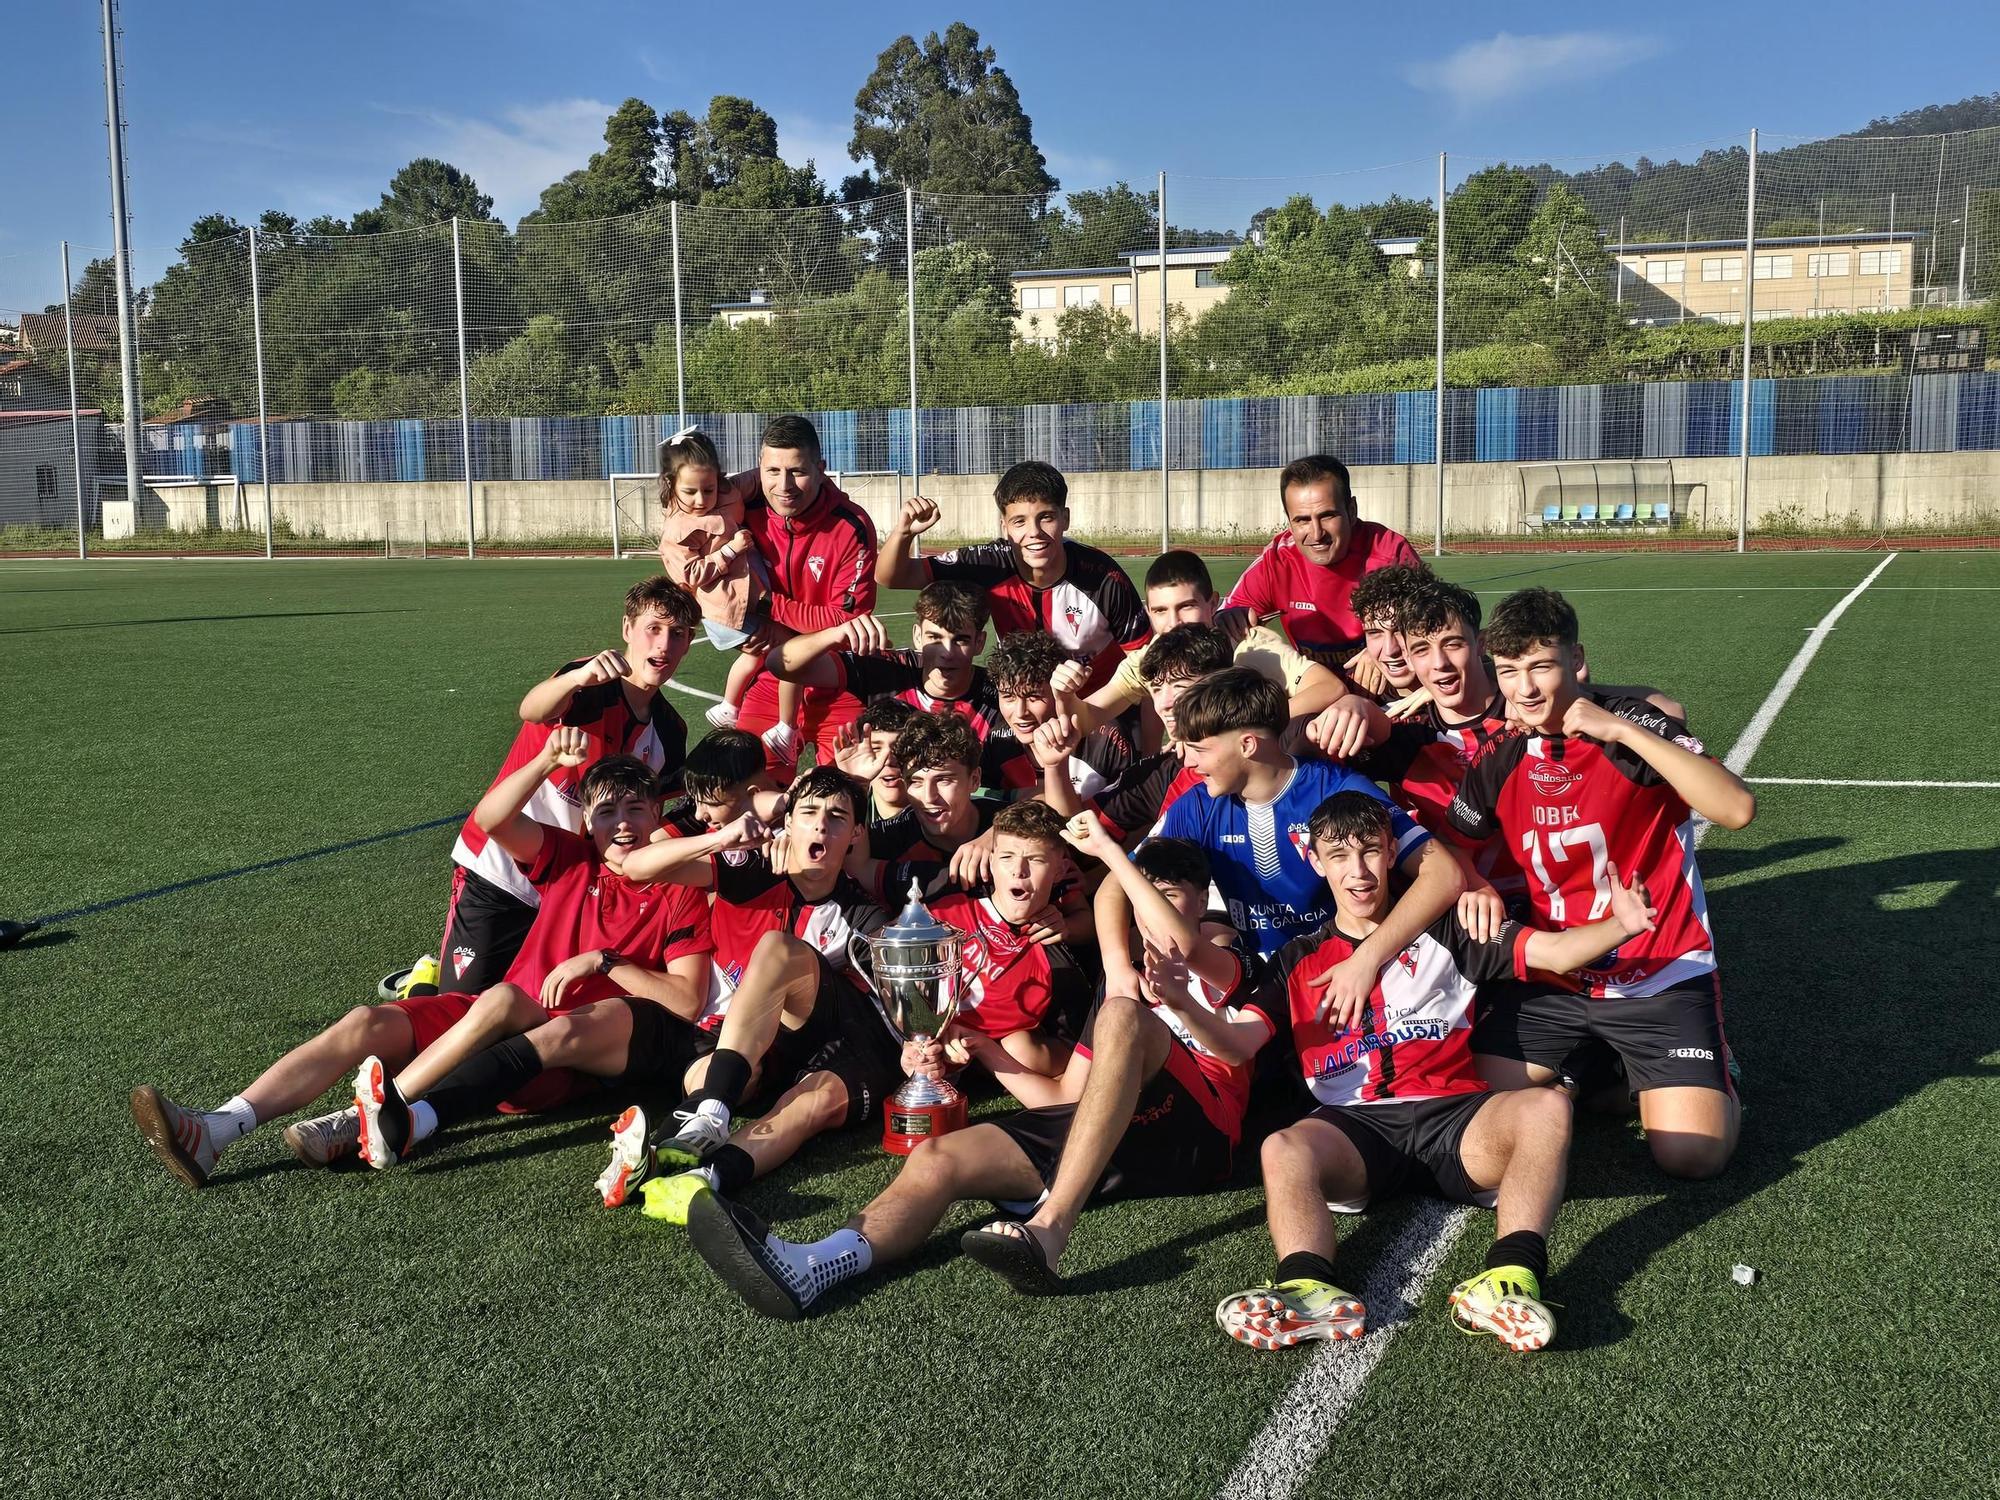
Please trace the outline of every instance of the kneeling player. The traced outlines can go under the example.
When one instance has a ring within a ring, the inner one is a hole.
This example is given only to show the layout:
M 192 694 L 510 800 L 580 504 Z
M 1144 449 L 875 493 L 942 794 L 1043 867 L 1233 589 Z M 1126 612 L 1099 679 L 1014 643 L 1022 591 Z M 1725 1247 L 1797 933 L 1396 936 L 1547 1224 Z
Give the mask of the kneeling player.
M 1393 856 L 1388 811 L 1365 793 L 1338 793 L 1314 810 L 1307 857 L 1334 892 L 1335 916 L 1320 932 L 1292 940 L 1275 956 L 1258 992 L 1258 1004 L 1288 1036 L 1318 1108 L 1263 1143 L 1262 1156 L 1270 1229 L 1279 1260 L 1274 1282 L 1224 1299 L 1215 1316 L 1226 1334 L 1255 1348 L 1275 1349 L 1312 1339 L 1359 1338 L 1366 1327 L 1363 1303 L 1334 1284 L 1336 1235 L 1328 1199 L 1356 1208 L 1408 1188 L 1497 1210 L 1497 1235 L 1482 1272 L 1451 1292 L 1452 1318 L 1465 1329 L 1494 1333 L 1516 1351 L 1539 1350 L 1554 1336 L 1554 1319 L 1539 1297 L 1547 1266 L 1546 1236 L 1562 1201 L 1571 1124 L 1569 1097 L 1556 1088 L 1490 1093 L 1473 1064 L 1470 1023 L 1477 984 L 1529 972 L 1565 973 L 1593 961 L 1633 934 L 1650 931 L 1654 917 L 1643 888 L 1622 884 L 1611 871 L 1610 917 L 1562 933 L 1539 932 L 1509 921 L 1491 942 L 1473 942 L 1453 912 L 1441 917 L 1383 968 L 1360 1010 L 1327 1014 L 1313 972 L 1350 956 L 1387 913 Z
M 1003 1219 L 963 1235 L 961 1248 L 1021 1292 L 1038 1293 L 1059 1289 L 1058 1264 L 1083 1206 L 1115 1197 L 1199 1193 L 1227 1177 L 1249 1087 L 1249 1060 L 1273 1032 L 1272 1021 L 1253 1006 L 1230 1008 L 1221 999 L 1243 975 L 1231 929 L 1201 920 L 1209 877 L 1203 852 L 1179 840 L 1155 839 L 1129 863 L 1092 815 L 1084 814 L 1064 834 L 1105 860 L 1128 886 L 1149 950 L 1142 997 L 1112 995 L 1101 1004 L 1070 1068 L 1082 1091 L 1072 1103 L 1023 1110 L 921 1143 L 890 1187 L 832 1236 L 803 1245 L 778 1238 L 747 1208 L 703 1192 L 689 1204 L 691 1242 L 714 1271 L 754 1309 L 772 1317 L 797 1319 L 830 1287 L 913 1252 L 932 1233 L 953 1201 L 1040 1202 L 1026 1224 Z

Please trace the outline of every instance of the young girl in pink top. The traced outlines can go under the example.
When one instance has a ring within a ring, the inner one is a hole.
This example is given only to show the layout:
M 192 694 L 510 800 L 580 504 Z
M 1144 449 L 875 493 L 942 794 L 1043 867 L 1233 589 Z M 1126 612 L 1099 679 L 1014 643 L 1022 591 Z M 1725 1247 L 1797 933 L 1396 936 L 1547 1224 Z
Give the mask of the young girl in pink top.
M 712 727 L 733 727 L 744 695 L 765 663 L 764 653 L 738 650 L 750 639 L 773 628 L 769 619 L 770 588 L 764 563 L 744 525 L 743 501 L 722 486 L 721 460 L 709 437 L 689 427 L 663 442 L 660 449 L 660 497 L 664 516 L 659 552 L 665 573 L 695 593 L 710 643 L 718 649 L 740 651 L 728 674 L 723 700 L 708 710 L 706 717 Z M 778 723 L 764 738 L 790 725 L 797 717 L 800 686 L 780 681 Z

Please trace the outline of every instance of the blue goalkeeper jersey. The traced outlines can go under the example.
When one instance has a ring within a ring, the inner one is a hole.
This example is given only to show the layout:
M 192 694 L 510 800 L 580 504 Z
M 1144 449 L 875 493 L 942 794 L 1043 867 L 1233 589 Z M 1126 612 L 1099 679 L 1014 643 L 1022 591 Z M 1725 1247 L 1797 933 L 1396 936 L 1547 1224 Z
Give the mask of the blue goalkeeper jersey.
M 1300 760 L 1274 800 L 1263 804 L 1251 803 L 1238 794 L 1217 798 L 1199 784 L 1172 803 L 1157 833 L 1194 842 L 1209 852 L 1213 882 L 1225 900 L 1236 930 L 1261 955 L 1273 954 L 1291 938 L 1314 932 L 1334 916 L 1332 893 L 1326 881 L 1306 860 L 1310 814 L 1328 797 L 1343 791 L 1363 792 L 1389 805 L 1395 862 L 1399 863 L 1431 837 L 1367 778 L 1328 761 Z

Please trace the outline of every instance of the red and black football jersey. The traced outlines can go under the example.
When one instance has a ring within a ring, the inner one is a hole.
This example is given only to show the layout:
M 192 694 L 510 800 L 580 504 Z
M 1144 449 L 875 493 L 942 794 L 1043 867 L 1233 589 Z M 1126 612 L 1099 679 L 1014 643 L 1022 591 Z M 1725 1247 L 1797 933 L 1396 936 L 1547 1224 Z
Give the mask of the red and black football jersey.
M 1004 804 L 988 797 L 976 796 L 971 800 L 978 819 L 974 832 L 943 847 L 931 843 L 924 834 L 922 825 L 913 811 L 907 819 L 898 818 L 885 823 L 880 830 L 870 829 L 870 856 L 878 860 L 895 861 L 913 864 L 946 864 L 959 845 L 988 831 Z
M 1047 630 L 1068 650 L 1090 658 L 1091 674 L 1081 691 L 1089 694 L 1109 679 L 1122 653 L 1149 645 L 1152 632 L 1139 593 L 1116 561 L 1103 551 L 1064 538 L 1064 575 L 1048 588 L 1038 588 L 1021 577 L 1013 547 L 1001 540 L 942 552 L 929 559 L 931 578 L 970 583 L 987 591 L 996 636 L 1024 630 Z
M 1388 739 L 1350 759 L 1350 767 L 1387 786 L 1393 799 L 1430 832 L 1466 851 L 1478 871 L 1509 901 L 1525 893 L 1525 878 L 1506 841 L 1497 836 L 1481 841 L 1470 838 L 1452 825 L 1448 811 L 1465 771 L 1489 741 L 1509 730 L 1504 699 L 1497 694 L 1479 719 L 1449 724 L 1428 704 L 1407 720 L 1392 724 Z
M 1466 771 L 1448 811 L 1452 824 L 1469 839 L 1502 836 L 1526 873 L 1529 898 L 1541 926 L 1558 931 L 1602 919 L 1611 909 L 1610 864 L 1625 877 L 1642 879 L 1658 913 L 1656 930 L 1630 937 L 1615 950 L 1572 977 L 1577 987 L 1593 997 L 1641 997 L 1714 970 L 1713 940 L 1703 885 L 1696 862 L 1693 817 L 1686 803 L 1646 762 L 1624 747 L 1602 745 L 1590 739 L 1514 733 L 1493 738 Z M 1702 748 L 1682 724 L 1643 700 L 1589 694 L 1604 709 L 1699 753 Z
M 648 701 L 643 716 L 633 712 L 620 681 L 578 690 L 561 716 L 551 724 L 522 724 L 490 788 L 538 757 L 556 725 L 580 728 L 588 735 L 589 753 L 583 766 L 554 768 L 523 809 L 530 819 L 576 833 L 583 824 L 578 788 L 591 766 L 604 757 L 623 754 L 638 758 L 659 776 L 664 794 L 678 789 L 687 740 L 686 723 L 658 690 Z M 540 898 L 524 874 L 468 815 L 453 850 L 454 861 L 531 906 Z M 559 677 L 586 664 L 582 658 L 565 664 L 552 675 Z
M 1105 791 L 1131 766 L 1134 756 L 1130 743 L 1115 723 L 1105 725 L 1086 736 L 1068 760 L 1068 777 L 1078 796 L 1087 801 Z M 1013 800 L 1038 790 L 1042 784 L 1042 768 L 1029 745 L 1018 739 L 1010 727 L 1001 723 L 986 740 L 981 766 L 980 785 Z
M 974 666 L 967 692 L 960 698 L 935 698 L 923 690 L 924 673 L 918 653 L 911 649 L 879 653 L 836 652 L 832 658 L 842 673 L 842 687 L 864 703 L 882 698 L 893 698 L 927 713 L 947 709 L 966 717 L 984 743 L 1000 719 L 996 694 L 983 666 Z
M 848 940 L 857 929 L 853 924 L 858 913 L 882 905 L 880 894 L 843 872 L 826 895 L 814 901 L 801 892 L 792 876 L 780 874 L 773 867 L 767 849 L 725 851 L 711 857 L 714 897 L 710 920 L 714 944 L 715 979 L 700 1022 L 706 1028 L 718 1026 L 757 943 L 770 931 L 785 931 L 818 951 L 834 969 L 845 972 L 851 967 Z
M 706 894 L 669 883 L 636 884 L 609 868 L 589 838 L 561 829 L 548 829 L 536 858 L 522 872 L 541 894 L 540 907 L 505 980 L 536 996 L 552 968 L 590 950 L 613 950 L 640 967 L 662 971 L 674 957 L 711 952 L 712 938 Z M 607 975 L 590 974 L 577 981 L 565 998 L 568 1009 L 624 993 Z
M 928 906 L 936 918 L 964 934 L 961 957 L 963 984 L 957 1023 L 995 1039 L 1038 1027 L 1051 1010 L 1062 1010 L 1088 982 L 1063 947 L 1042 945 L 1001 917 L 991 899 L 952 891 L 933 897 Z
M 1167 811 L 1182 794 L 1201 783 L 1200 776 L 1186 765 L 1178 749 L 1171 747 L 1133 762 L 1117 780 L 1088 802 L 1091 808 L 1122 842 L 1141 832 L 1156 831 Z
M 1361 945 L 1331 921 L 1315 932 L 1291 940 L 1269 960 L 1254 995 L 1257 1008 L 1276 1025 L 1278 1041 L 1294 1050 L 1311 1093 L 1321 1105 L 1355 1105 L 1483 1092 L 1487 1087 L 1474 1066 L 1471 1041 L 1472 1010 L 1480 982 L 1527 975 L 1524 948 L 1532 930 L 1510 921 L 1492 942 L 1475 942 L 1449 911 L 1383 968 L 1355 1023 L 1341 1027 L 1320 1018 L 1321 990 L 1316 981 Z

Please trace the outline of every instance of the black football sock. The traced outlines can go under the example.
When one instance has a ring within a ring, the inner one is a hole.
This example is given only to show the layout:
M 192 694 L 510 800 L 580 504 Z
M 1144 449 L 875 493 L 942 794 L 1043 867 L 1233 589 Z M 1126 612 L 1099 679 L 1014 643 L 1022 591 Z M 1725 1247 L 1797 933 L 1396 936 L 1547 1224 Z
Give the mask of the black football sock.
M 382 1103 L 377 1113 L 377 1121 L 382 1142 L 395 1157 L 400 1158 L 408 1151 L 411 1142 L 412 1128 L 410 1108 L 393 1079 L 385 1081 Z
M 544 1064 L 525 1033 L 508 1038 L 471 1057 L 447 1074 L 424 1096 L 435 1112 L 440 1129 L 491 1111 L 501 1102 L 544 1071 Z
M 1278 1264 L 1275 1280 L 1279 1283 L 1307 1279 L 1332 1285 L 1337 1284 L 1332 1260 L 1310 1252 L 1296 1252 L 1286 1256 Z
M 750 1082 L 752 1065 L 742 1054 L 727 1048 L 718 1048 L 711 1055 L 702 1087 L 687 1097 L 686 1107 L 690 1109 L 710 1100 L 717 1102 L 734 1114 Z
M 755 1175 L 754 1159 L 745 1151 L 732 1143 L 717 1148 L 704 1158 L 702 1166 L 712 1172 L 718 1192 L 726 1196 L 738 1194 L 751 1183 Z
M 1487 1253 L 1484 1264 L 1487 1269 L 1506 1266 L 1520 1266 L 1532 1272 L 1538 1283 L 1546 1279 L 1548 1270 L 1548 1255 L 1545 1237 L 1533 1231 L 1519 1230 L 1495 1240 Z

